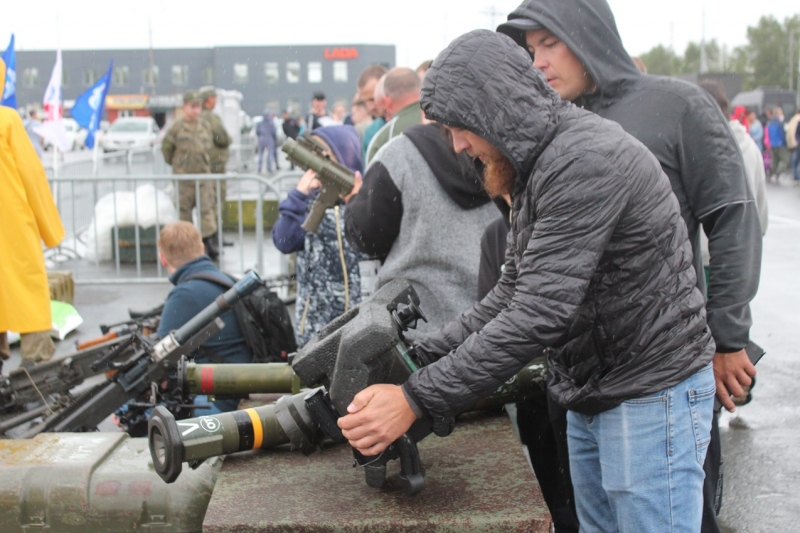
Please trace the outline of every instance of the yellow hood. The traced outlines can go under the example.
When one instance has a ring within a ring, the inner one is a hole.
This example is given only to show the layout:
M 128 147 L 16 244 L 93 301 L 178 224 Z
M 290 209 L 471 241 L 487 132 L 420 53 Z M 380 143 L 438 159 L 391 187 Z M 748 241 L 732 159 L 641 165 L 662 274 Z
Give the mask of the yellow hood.
M 1 57 L 0 60 L 0 95 L 3 95 L 4 91 L 4 87 L 6 79 L 6 65 L 2 59 Z

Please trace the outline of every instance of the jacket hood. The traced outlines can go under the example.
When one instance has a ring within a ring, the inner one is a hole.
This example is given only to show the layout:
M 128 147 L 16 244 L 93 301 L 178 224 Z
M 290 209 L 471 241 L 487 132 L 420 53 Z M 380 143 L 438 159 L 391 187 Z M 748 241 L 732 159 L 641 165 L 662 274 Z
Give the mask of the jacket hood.
M 321 137 L 331 148 L 339 163 L 343 165 L 354 172 L 363 172 L 363 167 L 361 157 L 361 146 L 359 134 L 355 128 L 351 126 L 340 125 L 317 128 L 313 131 L 313 135 Z
M 561 101 L 558 95 L 547 83 L 541 72 L 532 65 L 529 55 L 507 36 L 485 30 L 475 30 L 456 39 L 436 57 L 426 75 L 421 89 L 421 106 L 427 117 L 444 125 L 468 130 L 488 141 L 510 160 L 516 170 L 518 184 L 527 182 L 536 160 L 555 135 L 563 112 L 570 104 Z
M 616 25 L 614 16 L 606 0 L 526 0 L 508 16 L 509 23 L 500 25 L 497 30 L 511 37 L 521 46 L 525 47 L 525 31 L 512 26 L 514 19 L 525 19 L 534 21 L 550 31 L 563 42 L 581 61 L 591 76 L 598 89 L 591 95 L 587 95 L 585 99 L 611 97 L 621 91 L 626 85 L 639 79 L 642 75 L 638 70 L 623 45 Z
M 475 161 L 466 154 L 456 154 L 447 138 L 442 132 L 438 124 L 421 124 L 409 127 L 402 132 L 415 146 L 436 178 L 439 184 L 452 200 L 463 209 L 471 209 L 482 206 L 488 203 L 490 199 L 484 189 L 481 174 L 476 167 Z

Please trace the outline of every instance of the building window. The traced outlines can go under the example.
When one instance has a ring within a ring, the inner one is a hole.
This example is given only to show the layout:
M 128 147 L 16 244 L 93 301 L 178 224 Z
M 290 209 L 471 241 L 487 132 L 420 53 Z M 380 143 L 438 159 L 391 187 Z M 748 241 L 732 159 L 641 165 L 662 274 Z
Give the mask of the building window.
M 290 62 L 286 64 L 286 78 L 288 83 L 299 83 L 300 79 L 300 62 Z
M 97 71 L 93 68 L 85 68 L 83 74 L 83 85 L 87 87 L 92 86 L 97 80 Z
M 188 65 L 173 65 L 171 70 L 172 74 L 172 84 L 180 86 L 188 83 Z
M 334 61 L 333 64 L 333 80 L 336 82 L 348 82 L 348 63 L 344 61 Z
M 213 66 L 206 66 L 203 70 L 203 76 L 204 84 L 209 85 L 214 83 L 214 70 Z
M 37 68 L 26 68 L 23 72 L 23 85 L 29 88 L 37 86 L 39 73 Z
M 279 68 L 278 63 L 274 62 L 268 62 L 264 64 L 265 81 L 269 84 L 277 83 L 279 80 Z
M 143 83 L 146 85 L 154 85 L 158 82 L 159 74 L 159 67 L 156 65 L 151 68 L 149 67 L 143 70 L 142 75 Z
M 320 83 L 322 80 L 322 64 L 319 62 L 309 62 L 307 66 L 308 68 L 308 83 Z
M 124 86 L 128 84 L 129 80 L 129 66 L 115 66 L 113 73 L 113 84 L 117 86 Z
M 248 70 L 248 64 L 236 63 L 233 67 L 234 78 L 233 79 L 234 83 L 247 83 L 249 75 Z
M 68 86 L 68 80 L 69 82 L 68 76 L 68 72 L 66 69 L 62 69 L 62 78 L 61 83 L 63 88 L 64 87 Z
M 279 100 L 275 99 L 271 99 L 267 101 L 266 108 L 267 109 L 276 115 L 280 114 L 280 104 Z
M 301 114 L 301 110 L 300 101 L 295 98 L 288 99 L 287 110 L 291 116 L 296 116 Z

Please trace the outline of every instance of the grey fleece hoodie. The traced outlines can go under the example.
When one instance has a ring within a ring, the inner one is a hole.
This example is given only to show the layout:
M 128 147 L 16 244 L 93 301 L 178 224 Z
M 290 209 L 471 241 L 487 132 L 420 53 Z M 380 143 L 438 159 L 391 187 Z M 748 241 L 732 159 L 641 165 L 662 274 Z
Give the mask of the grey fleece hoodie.
M 756 207 L 747 183 L 740 152 L 720 109 L 700 87 L 676 79 L 640 74 L 624 48 L 611 11 L 605 0 L 527 0 L 510 14 L 509 19 L 523 18 L 538 22 L 563 41 L 582 62 L 596 84 L 596 90 L 574 102 L 619 124 L 648 148 L 656 157 L 669 178 L 689 232 L 697 271 L 701 273 L 700 227 L 709 238 L 711 284 L 707 289 L 707 319 L 719 352 L 738 351 L 746 346 L 752 321 L 748 305 L 758 290 L 761 260 L 761 230 Z M 524 46 L 524 33 L 501 25 L 498 29 Z M 698 286 L 705 291 L 705 277 L 698 274 Z

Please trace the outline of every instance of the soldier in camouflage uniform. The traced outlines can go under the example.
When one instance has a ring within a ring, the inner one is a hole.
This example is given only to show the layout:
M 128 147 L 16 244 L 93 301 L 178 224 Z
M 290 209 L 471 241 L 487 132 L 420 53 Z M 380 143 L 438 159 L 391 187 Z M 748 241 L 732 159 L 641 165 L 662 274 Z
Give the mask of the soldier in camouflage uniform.
M 318 192 L 319 183 L 313 171 L 309 171 L 279 205 L 280 216 L 272 230 L 273 241 L 277 249 L 286 254 L 296 252 L 297 294 L 295 330 L 298 346 L 301 347 L 328 323 L 359 303 L 361 299 L 361 280 L 358 262 L 366 257 L 354 250 L 344 237 L 344 203 L 327 209 L 317 231 L 313 233 L 304 231 L 301 226 Z M 362 171 L 359 135 L 352 126 L 331 126 L 318 128 L 313 134 L 331 151 L 332 158 L 353 171 Z
M 198 91 L 187 91 L 183 97 L 183 117 L 175 121 L 168 130 L 162 143 L 162 152 L 166 162 L 172 166 L 174 174 L 203 174 L 211 172 L 210 155 L 212 144 L 212 127 L 206 120 L 200 117 L 201 109 L 201 99 Z M 216 184 L 211 181 L 201 181 L 199 186 L 200 192 L 199 206 L 201 226 L 200 230 L 209 256 L 216 259 L 218 248 L 214 238 L 217 232 L 217 207 Z M 192 222 L 192 210 L 197 203 L 195 181 L 179 181 L 179 207 L 181 220 Z

